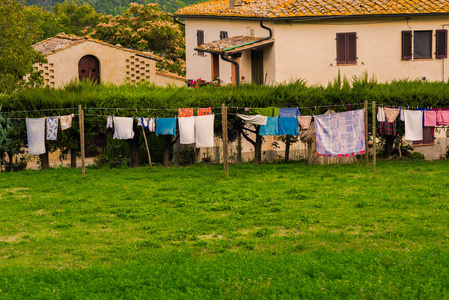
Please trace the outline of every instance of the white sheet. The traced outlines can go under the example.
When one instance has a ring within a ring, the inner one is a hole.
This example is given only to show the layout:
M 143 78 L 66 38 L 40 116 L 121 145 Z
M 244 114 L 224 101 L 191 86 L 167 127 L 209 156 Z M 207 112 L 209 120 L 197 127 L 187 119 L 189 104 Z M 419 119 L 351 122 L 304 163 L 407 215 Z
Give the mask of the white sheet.
M 26 121 L 27 134 L 28 144 L 28 152 L 35 155 L 44 154 L 46 153 L 45 144 L 45 118 L 27 118 Z
M 113 138 L 116 139 L 131 139 L 134 137 L 133 124 L 133 118 L 123 117 L 115 117 L 113 118 L 114 122 L 114 134 Z
M 195 116 L 195 138 L 196 148 L 214 147 L 214 115 L 205 115 L 201 116 Z
M 193 117 L 183 117 L 178 119 L 179 130 L 180 138 L 180 143 L 183 144 L 191 144 L 195 143 L 195 118 Z
M 423 140 L 423 111 L 417 110 L 405 110 L 405 139 L 411 141 L 418 141 Z

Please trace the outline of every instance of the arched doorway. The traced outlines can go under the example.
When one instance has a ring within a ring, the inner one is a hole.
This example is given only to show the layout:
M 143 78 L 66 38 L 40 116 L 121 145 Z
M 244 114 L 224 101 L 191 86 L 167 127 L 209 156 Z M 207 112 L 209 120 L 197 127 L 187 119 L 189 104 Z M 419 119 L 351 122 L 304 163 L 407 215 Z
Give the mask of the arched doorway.
M 87 55 L 83 57 L 79 61 L 78 65 L 79 75 L 79 80 L 81 81 L 87 79 L 91 79 L 94 83 L 99 84 L 100 82 L 99 61 L 95 56 L 91 55 Z

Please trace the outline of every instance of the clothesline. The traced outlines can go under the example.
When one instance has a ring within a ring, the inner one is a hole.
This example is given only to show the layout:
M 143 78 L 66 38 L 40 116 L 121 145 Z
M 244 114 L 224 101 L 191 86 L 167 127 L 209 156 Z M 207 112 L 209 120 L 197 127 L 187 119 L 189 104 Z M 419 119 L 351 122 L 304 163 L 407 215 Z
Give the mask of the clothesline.
M 18 113 L 33 112 L 38 112 L 51 111 L 55 111 L 78 110 L 78 108 L 53 108 L 55 109 L 51 109 L 33 110 L 15 111 L 0 111 L 0 115 L 1 113 L 10 114 Z

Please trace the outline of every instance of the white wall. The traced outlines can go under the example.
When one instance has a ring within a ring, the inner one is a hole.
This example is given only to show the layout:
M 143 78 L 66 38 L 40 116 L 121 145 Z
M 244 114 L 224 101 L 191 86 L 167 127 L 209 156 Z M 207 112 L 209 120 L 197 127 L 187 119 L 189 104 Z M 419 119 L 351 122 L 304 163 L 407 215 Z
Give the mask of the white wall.
M 267 75 L 267 84 L 272 84 L 286 82 L 297 79 L 304 79 L 309 85 L 320 84 L 325 85 L 337 77 L 338 71 L 349 79 L 355 76 L 363 76 L 366 72 L 370 78 L 374 76 L 380 83 L 397 79 L 420 79 L 424 77 L 430 81 L 449 80 L 449 69 L 447 59 L 430 59 L 405 61 L 401 60 L 401 31 L 408 30 L 433 30 L 442 29 L 444 24 L 449 24 L 449 16 L 433 17 L 412 17 L 407 21 L 404 17 L 388 18 L 366 18 L 313 22 L 263 22 L 273 30 L 274 45 L 264 49 L 264 71 Z M 247 35 L 248 27 L 253 28 L 256 36 L 264 37 L 268 36 L 268 31 L 261 28 L 258 21 L 248 21 L 216 19 L 199 19 L 187 18 L 186 23 L 186 32 L 187 78 L 192 79 L 202 78 L 207 80 L 211 80 L 211 72 L 210 53 L 201 58 L 193 49 L 197 46 L 196 30 L 204 30 L 205 43 L 218 40 L 220 31 L 228 31 L 228 36 Z M 336 33 L 357 32 L 357 65 L 349 66 L 336 66 Z M 241 75 L 245 76 L 245 81 L 251 82 L 251 75 L 249 50 L 241 58 Z M 231 78 L 231 64 L 220 60 L 220 75 L 224 83 L 229 83 Z M 433 48 L 431 52 L 435 52 L 435 39 L 433 36 Z M 449 25 L 444 28 L 449 29 Z

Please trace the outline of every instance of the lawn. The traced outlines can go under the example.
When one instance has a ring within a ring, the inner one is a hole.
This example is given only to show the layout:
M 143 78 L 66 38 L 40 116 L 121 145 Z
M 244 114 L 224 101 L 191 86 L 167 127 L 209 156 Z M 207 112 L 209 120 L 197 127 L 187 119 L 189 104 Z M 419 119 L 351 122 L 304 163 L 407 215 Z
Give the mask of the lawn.
M 40 298 L 45 299 L 81 299 L 142 298 L 171 299 L 254 299 L 265 298 L 288 299 L 354 298 L 358 299 L 409 298 L 441 299 L 449 297 L 449 203 L 448 198 L 449 162 L 379 161 L 376 174 L 365 164 L 322 166 L 309 166 L 304 163 L 251 165 L 230 165 L 230 176 L 226 177 L 221 166 L 161 167 L 130 169 L 87 169 L 84 180 L 79 170 L 59 168 L 45 171 L 26 171 L 14 173 L 0 173 L 0 299 Z

